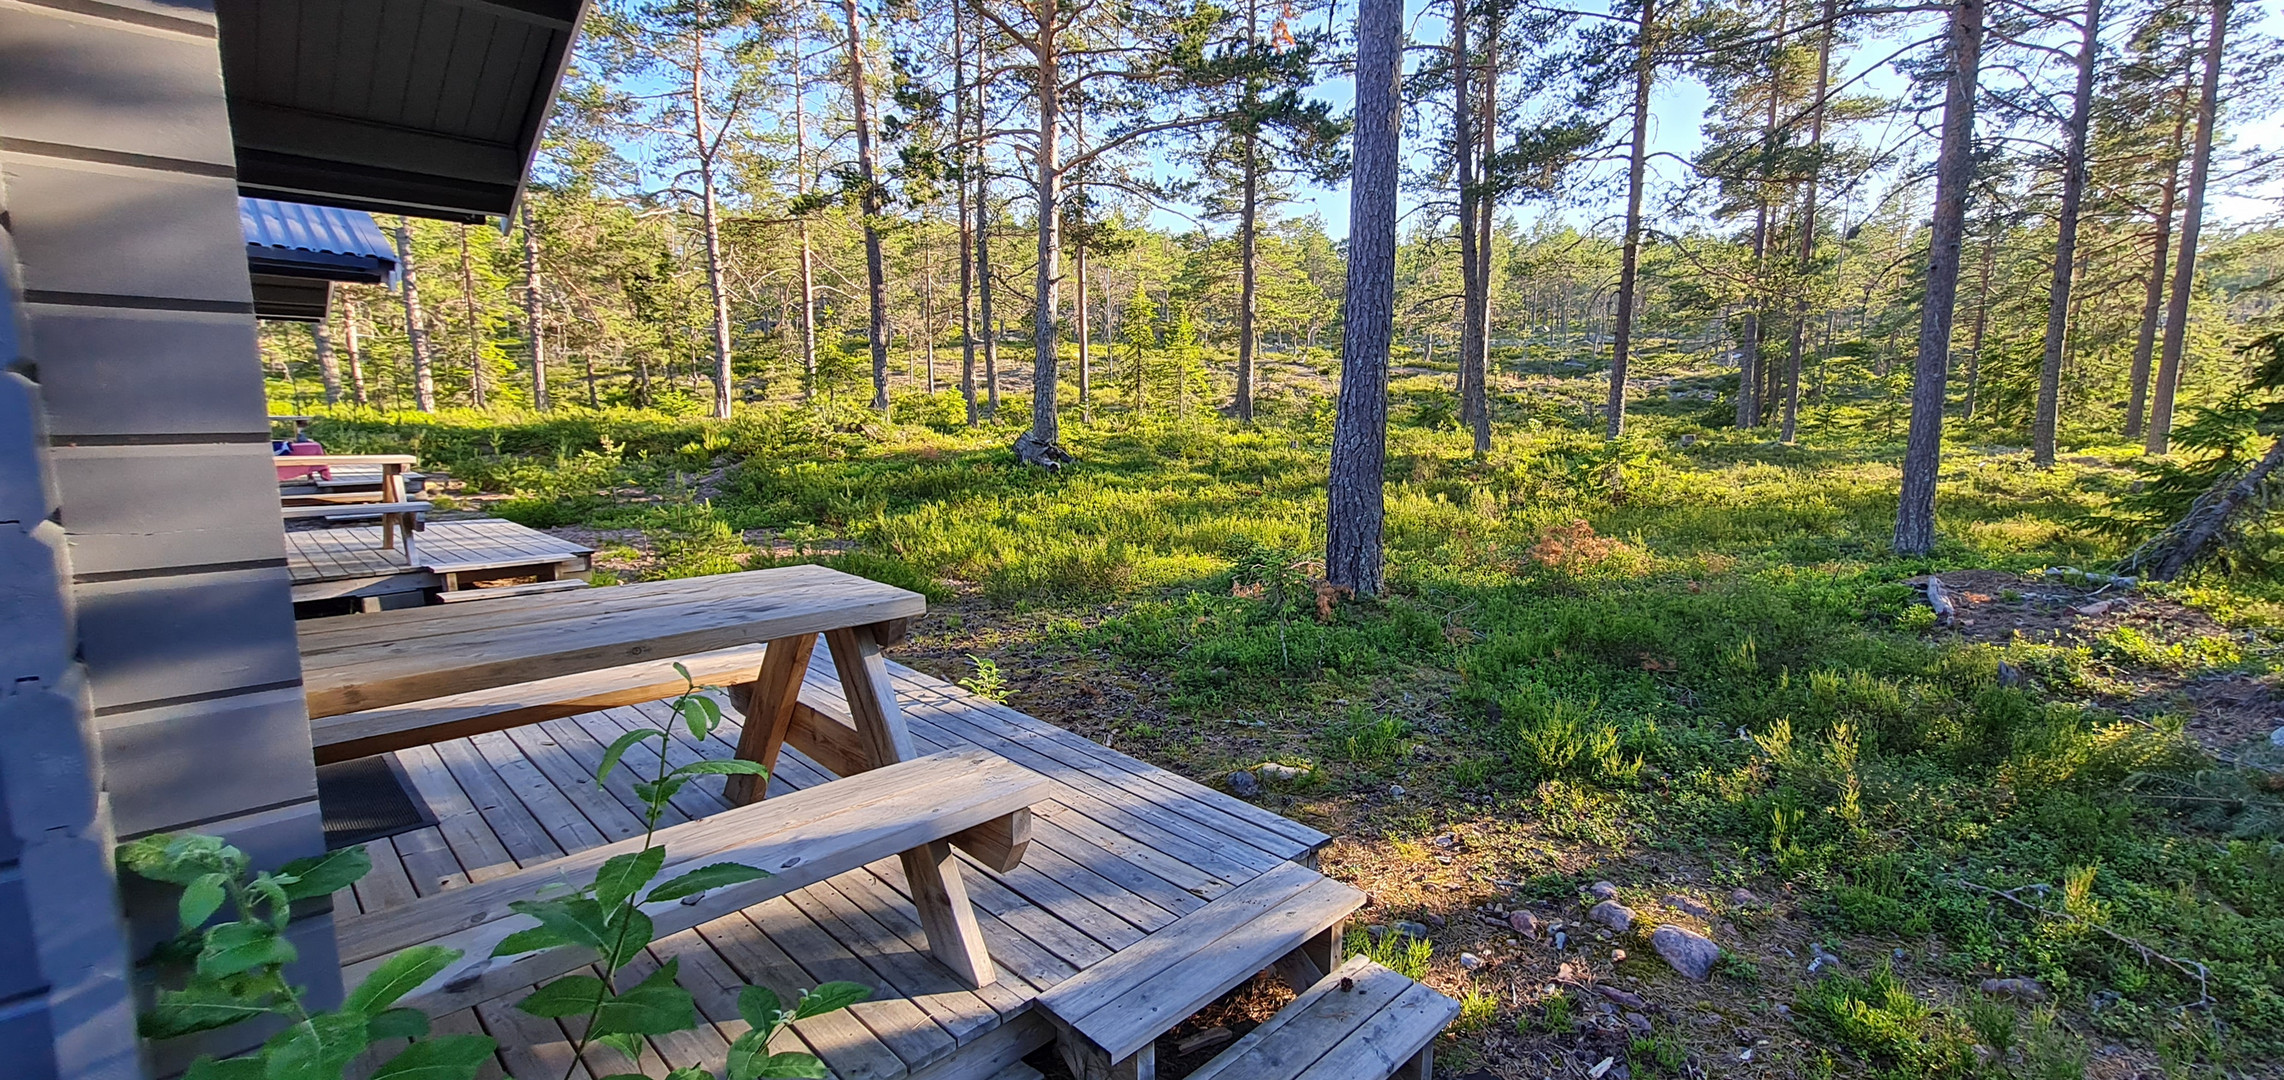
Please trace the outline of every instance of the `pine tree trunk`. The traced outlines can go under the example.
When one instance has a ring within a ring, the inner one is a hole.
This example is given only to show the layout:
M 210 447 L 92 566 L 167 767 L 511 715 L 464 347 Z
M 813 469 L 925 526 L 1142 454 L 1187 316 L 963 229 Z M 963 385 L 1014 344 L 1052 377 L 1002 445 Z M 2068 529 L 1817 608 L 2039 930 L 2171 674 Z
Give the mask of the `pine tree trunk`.
M 1058 377 L 1058 334 L 1063 168 L 1061 161 L 1061 87 L 1059 43 L 1056 36 L 1059 8 L 1056 0 L 1038 0 L 1038 35 L 1035 45 L 1038 111 L 1036 128 L 1034 202 L 1037 213 L 1037 238 L 1034 289 L 1033 333 L 1034 363 L 1031 439 L 1037 446 L 1050 447 L 1059 444 Z
M 2151 421 L 2146 435 L 2145 450 L 2154 456 L 2168 453 L 2176 392 L 2185 353 L 2186 329 L 2193 290 L 2203 205 L 2209 173 L 2227 20 L 2233 0 L 2214 0 L 2196 116 L 2189 177 L 2183 199 L 2179 254 L 2175 261 L 2160 360 L 2152 398 Z
M 355 301 L 345 296 L 341 299 L 346 359 L 351 399 L 356 406 L 365 408 L 369 403 L 364 368 L 364 359 L 357 309 Z
M 545 340 L 543 317 L 544 310 L 539 267 L 539 246 L 534 219 L 527 201 L 521 208 L 520 219 L 523 236 L 525 328 L 530 364 L 532 405 L 535 410 L 546 411 L 551 407 L 548 393 Z
M 2041 364 L 2033 437 L 2034 464 L 2050 468 L 2055 461 L 2062 361 L 2068 327 L 2078 225 L 2087 169 L 2086 157 L 2102 0 L 2086 0 L 2071 117 L 2069 122 L 2055 258 Z
M 976 263 L 979 317 L 983 334 L 985 397 L 984 418 L 995 419 L 999 405 L 1000 385 L 997 376 L 997 358 L 1000 329 L 995 317 L 993 299 L 995 288 L 991 267 L 989 165 L 979 141 L 975 209 Z M 983 69 L 979 43 L 976 119 L 979 137 L 985 124 L 980 74 Z
M 1403 44 L 1403 0 L 1359 0 L 1356 21 L 1356 99 L 1343 359 L 1329 477 L 1326 574 L 1329 584 L 1363 595 L 1376 595 L 1384 587 L 1383 524 L 1389 350 L 1393 319 L 1400 122 L 1399 82 Z
M 1811 115 L 1810 150 L 1811 167 L 1804 188 L 1798 254 L 1799 293 L 1794 302 L 1794 316 L 1787 353 L 1784 407 L 1779 439 L 1788 445 L 1797 439 L 1805 333 L 1808 314 L 1808 283 L 1815 252 L 1822 142 L 1829 88 L 1830 60 L 1838 16 L 1837 0 L 1824 0 L 1818 50 L 1818 69 Z
M 802 399 L 806 401 L 814 397 L 817 381 L 816 297 L 813 248 L 808 214 L 803 213 L 797 223 L 798 256 L 801 302 Z M 794 19 L 792 42 L 796 66 L 794 77 L 794 99 L 796 155 L 795 167 L 797 196 L 809 194 L 809 168 L 807 152 L 805 99 L 806 95 L 803 30 L 802 20 Z M 962 202 L 963 244 L 966 240 L 965 206 Z M 963 302 L 967 296 L 963 282 Z
M 703 37 L 694 34 L 690 91 L 692 133 L 701 184 L 700 211 L 711 318 L 715 394 L 712 413 L 718 419 L 728 419 L 732 412 L 732 383 L 730 326 L 721 247 L 715 176 L 714 150 L 708 135 L 704 80 Z
M 2155 580 L 2172 580 L 2207 556 L 2227 532 L 2234 519 L 2255 497 L 2284 463 L 2284 436 L 2279 436 L 2252 469 L 2237 477 L 2224 480 L 2198 498 L 2184 518 L 2130 554 L 2119 567 L 2119 573 L 2144 575 Z
M 1474 455 L 1480 461 L 1491 449 L 1488 378 L 1489 368 L 1488 355 L 1493 321 L 1492 272 L 1494 246 L 1494 200 L 1488 186 L 1491 156 L 1495 150 L 1497 67 L 1497 46 L 1501 25 L 1495 4 L 1488 16 L 1483 41 L 1482 77 L 1478 79 L 1481 102 L 1477 164 L 1479 186 L 1476 199 L 1477 285 L 1480 297 L 1476 335 L 1479 344 L 1473 358 L 1471 428 Z
M 1627 209 L 1613 336 L 1613 355 L 1606 406 L 1606 438 L 1614 440 L 1623 435 L 1626 382 L 1635 313 L 1646 159 L 1646 148 L 1649 101 L 1655 73 L 1652 38 L 1657 0 L 1643 0 L 1636 45 L 1636 81 L 1633 105 L 1631 149 L 1629 155 Z
M 1963 415 L 1966 419 L 1974 418 L 1978 406 L 1980 357 L 1984 347 L 1990 312 L 1990 284 L 1994 269 L 2001 225 L 1994 219 L 1984 239 L 1976 296 L 1976 314 L 1972 325 L 1966 359 L 1966 382 Z
M 1087 249 L 1083 242 L 1074 251 L 1075 292 L 1074 321 L 1079 365 L 1078 378 L 1079 399 L 1082 409 L 1082 419 L 1091 422 L 1091 356 L 1088 320 L 1089 316 L 1089 283 Z
M 2129 401 L 2124 433 L 2129 438 L 2143 435 L 2152 361 L 2160 318 L 2164 306 L 2168 261 L 2171 249 L 2172 225 L 2177 198 L 2188 117 L 2185 100 L 2176 119 L 2166 166 L 2166 177 L 2161 190 L 2159 207 L 2154 217 L 2154 237 L 2152 267 L 2147 279 L 2142 313 L 2130 375 Z
M 488 387 L 483 368 L 481 335 L 477 317 L 474 288 L 472 258 L 468 241 L 468 226 L 463 223 L 459 229 L 459 246 L 461 281 L 463 292 L 464 319 L 467 325 L 469 356 L 469 388 L 471 405 L 478 409 L 486 408 Z
M 421 309 L 416 264 L 413 255 L 409 222 L 400 215 L 396 229 L 400 276 L 400 289 L 407 326 L 408 345 L 413 371 L 416 408 L 423 412 L 432 413 L 436 411 L 435 385 L 429 350 L 428 334 Z
M 318 366 L 323 387 L 324 399 L 327 405 L 339 404 L 342 394 L 342 380 L 338 362 L 333 351 L 329 321 L 329 311 L 311 324 L 316 362 Z M 327 284 L 329 300 L 331 287 Z
M 1459 321 L 1456 390 L 1461 422 L 1472 428 L 1478 401 L 1478 358 L 1485 347 L 1481 335 L 1485 285 L 1480 276 L 1477 200 L 1481 193 L 1476 156 L 1481 148 L 1476 134 L 1477 106 L 1472 86 L 1474 63 L 1469 41 L 1473 21 L 1470 0 L 1452 0 L 1450 61 L 1452 71 L 1454 132 L 1453 145 L 1459 255 L 1462 291 Z
M 1985 10 L 1983 0 L 1957 0 L 1951 11 L 1948 52 L 1952 68 L 1946 91 L 1931 230 L 1929 264 L 1916 356 L 1911 415 L 1893 548 L 1898 555 L 1930 554 L 1935 542 L 1935 502 L 1950 342 L 1963 244 L 1965 207 L 1973 171 L 1972 138 Z
M 1236 387 L 1233 411 L 1240 422 L 1249 423 L 1253 420 L 1257 329 L 1257 235 L 1259 211 L 1259 160 L 1256 134 L 1250 128 L 1241 136 L 1242 160 L 1241 197 L 1238 232 L 1240 271 Z M 1258 0 L 1247 0 L 1248 41 L 1258 41 Z M 1248 125 L 1256 103 L 1256 88 L 1249 78 L 1244 88 L 1244 108 Z
M 884 208 L 874 153 L 870 111 L 870 95 L 862 42 L 862 24 L 856 0 L 844 0 L 843 12 L 847 25 L 847 73 L 857 154 L 857 169 L 861 190 L 859 198 L 868 288 L 868 338 L 874 393 L 871 406 L 885 416 L 889 411 L 887 355 L 890 335 L 889 306 L 879 220 Z

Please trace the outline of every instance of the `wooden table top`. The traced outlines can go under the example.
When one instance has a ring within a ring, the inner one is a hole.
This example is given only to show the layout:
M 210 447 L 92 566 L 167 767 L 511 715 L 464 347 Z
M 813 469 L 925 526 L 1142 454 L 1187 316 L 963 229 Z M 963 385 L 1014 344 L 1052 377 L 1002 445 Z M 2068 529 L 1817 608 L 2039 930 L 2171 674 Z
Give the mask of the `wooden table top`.
M 924 596 L 824 567 L 804 565 L 712 576 L 309 620 L 298 624 L 305 691 L 312 719 L 656 659 L 662 669 L 682 655 L 919 616 L 926 608 Z
M 417 456 L 409 454 L 334 454 L 302 455 L 282 454 L 276 455 L 278 464 L 296 467 L 317 467 L 359 465 L 410 466 L 417 463 Z

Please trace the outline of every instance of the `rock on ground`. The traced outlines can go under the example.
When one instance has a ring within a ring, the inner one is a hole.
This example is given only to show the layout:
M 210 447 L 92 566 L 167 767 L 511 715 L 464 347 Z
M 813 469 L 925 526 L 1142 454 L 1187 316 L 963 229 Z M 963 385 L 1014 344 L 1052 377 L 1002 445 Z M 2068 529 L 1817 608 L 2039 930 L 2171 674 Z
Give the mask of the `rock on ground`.
M 1588 888 L 1588 894 L 1597 900 L 1605 901 L 1614 899 L 1617 895 L 1617 887 L 1609 881 L 1597 881 Z
M 1720 947 L 1703 935 L 1673 924 L 1663 924 L 1651 934 L 1651 945 L 1675 970 L 1694 980 L 1703 981 L 1709 978 L 1721 954 Z
M 1616 932 L 1623 933 L 1630 929 L 1635 913 L 1629 908 L 1612 900 L 1604 900 L 1596 905 L 1587 912 L 1587 919 L 1605 926 Z
M 1983 980 L 1980 987 L 1984 994 L 2032 1002 L 2043 1001 L 2046 997 L 2045 991 L 2037 981 L 2027 978 L 1995 978 Z
M 1533 912 L 1517 910 L 1509 913 L 1506 918 L 1506 923 L 1510 929 L 1525 935 L 1535 937 L 1539 929 L 1539 921 Z
M 1713 912 L 1707 905 L 1693 898 L 1678 894 L 1668 894 L 1662 901 L 1666 907 L 1681 911 L 1699 919 L 1711 919 Z
M 1241 798 L 1254 798 L 1260 794 L 1261 786 L 1258 779 L 1253 772 L 1242 770 L 1231 772 L 1227 779 L 1227 786 L 1230 793 Z

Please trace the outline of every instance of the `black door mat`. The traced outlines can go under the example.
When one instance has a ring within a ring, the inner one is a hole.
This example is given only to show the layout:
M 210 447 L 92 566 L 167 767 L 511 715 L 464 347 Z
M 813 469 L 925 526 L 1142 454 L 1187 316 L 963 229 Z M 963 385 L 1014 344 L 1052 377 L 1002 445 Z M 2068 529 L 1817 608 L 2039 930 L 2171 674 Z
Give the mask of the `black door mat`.
M 319 766 L 315 771 L 327 850 L 337 850 L 437 824 L 423 801 L 413 794 L 408 780 L 391 753 Z

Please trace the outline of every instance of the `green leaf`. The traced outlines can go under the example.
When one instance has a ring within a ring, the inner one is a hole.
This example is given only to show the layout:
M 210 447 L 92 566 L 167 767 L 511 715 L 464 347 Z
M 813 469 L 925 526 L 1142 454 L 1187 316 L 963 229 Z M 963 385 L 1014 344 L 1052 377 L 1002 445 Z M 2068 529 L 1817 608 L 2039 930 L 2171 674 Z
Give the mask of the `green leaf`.
M 688 669 L 683 663 L 677 661 L 672 663 L 672 667 L 681 678 L 688 684 L 695 685 L 693 677 Z
M 338 1080 L 345 1066 L 369 1045 L 367 1017 L 360 1013 L 329 1012 L 317 1014 L 280 1032 L 264 1045 L 268 1064 L 265 1073 L 267 1080 Z
M 599 1003 L 611 996 L 607 986 L 600 978 L 586 975 L 567 975 L 540 987 L 516 1004 L 517 1008 L 531 1015 L 544 1018 L 584 1017 L 596 1009 Z
M 428 1016 L 419 1009 L 405 1007 L 388 1009 L 371 1016 L 368 1022 L 368 1037 L 374 1040 L 393 1038 L 422 1038 L 429 1034 L 431 1025 Z
M 663 741 L 667 738 L 665 731 L 655 728 L 644 728 L 630 731 L 615 740 L 607 749 L 597 773 L 597 782 L 601 783 L 606 780 L 624 753 L 646 739 L 655 737 Z
M 682 716 L 694 739 L 701 742 L 721 725 L 722 715 L 720 707 L 713 699 L 702 695 L 692 694 L 678 699 L 674 706 L 676 712 Z
M 617 1051 L 630 1061 L 639 1061 L 642 1042 L 639 1035 L 620 1033 L 595 1035 L 594 1041 Z
M 591 1031 L 607 1034 L 653 1035 L 682 1031 L 695 1027 L 697 1022 L 694 1000 L 688 992 L 674 982 L 679 960 L 670 959 L 639 984 L 601 1005 Z
M 226 898 L 224 884 L 228 879 L 220 873 L 209 873 L 195 879 L 187 885 L 178 901 L 178 914 L 182 929 L 186 931 L 198 930 L 220 909 Z
M 755 1027 L 741 1034 L 729 1046 L 726 1059 L 725 1080 L 755 1080 L 767 1059 L 766 1037 L 771 1031 L 766 1027 Z
M 164 1039 L 228 1026 L 265 1015 L 270 1011 L 265 999 L 239 995 L 212 979 L 194 979 L 181 990 L 158 990 L 153 1008 L 139 1016 L 138 1029 L 147 1038 Z
M 495 957 L 509 956 L 558 947 L 570 943 L 561 935 L 546 926 L 536 926 L 513 932 L 496 945 L 491 955 Z
M 295 901 L 331 895 L 361 879 L 372 869 L 371 858 L 362 844 L 287 863 L 278 873 L 278 879 L 287 900 Z
M 771 876 L 767 871 L 741 864 L 725 862 L 707 865 L 679 876 L 660 885 L 650 893 L 645 902 L 664 902 L 702 893 L 714 889 Z
M 196 961 L 196 972 L 202 976 L 217 977 L 244 973 L 266 965 L 291 963 L 297 955 L 293 946 L 282 937 L 274 926 L 262 923 L 233 922 L 216 925 L 205 932 L 203 946 Z
M 604 863 L 597 873 L 593 887 L 596 901 L 605 907 L 615 908 L 654 879 L 662 867 L 666 854 L 664 847 L 653 846 L 640 851 L 613 856 Z
M 637 783 L 633 786 L 636 794 L 646 803 L 654 807 L 663 805 L 669 802 L 689 780 L 690 776 L 669 774 L 665 779 L 654 783 L 646 781 Z
M 344 1000 L 342 1008 L 372 1015 L 386 1010 L 399 999 L 443 970 L 462 955 L 460 951 L 439 946 L 425 945 L 406 949 L 392 956 L 363 980 Z
M 872 989 L 866 985 L 844 981 L 826 982 L 805 993 L 797 1004 L 794 1013 L 795 1019 L 804 1019 L 838 1010 L 869 999 L 872 995 Z
M 711 1074 L 701 1069 L 694 1067 L 684 1067 L 671 1070 L 664 1080 L 714 1080 Z
M 748 985 L 741 990 L 737 999 L 737 1005 L 741 1018 L 753 1029 L 766 1034 L 773 1030 L 783 1015 L 781 1000 L 775 992 L 765 987 Z
M 220 873 L 233 880 L 245 871 L 249 861 L 242 852 L 214 836 L 196 835 L 156 834 L 121 846 L 114 857 L 118 865 L 149 880 L 184 886 L 209 873 Z
M 461 1034 L 422 1039 L 412 1044 L 373 1072 L 368 1080 L 472 1080 L 483 1066 L 491 1060 L 497 1043 L 489 1036 Z
M 265 872 L 258 875 L 246 885 L 247 889 L 259 895 L 268 908 L 267 917 L 273 928 L 282 933 L 291 921 L 290 901 L 284 887 L 271 875 Z
M 614 910 L 612 939 L 618 946 L 615 956 L 606 952 L 604 959 L 613 971 L 625 965 L 641 953 L 654 937 L 654 925 L 652 919 L 637 908 L 625 907 Z M 618 931 L 623 921 L 624 933 Z
M 200 1057 L 185 1073 L 182 1080 L 264 1080 L 266 1061 L 257 1055 L 218 1060 L 211 1057 Z
M 759 762 L 734 759 L 707 759 L 688 763 L 678 767 L 668 775 L 673 776 L 714 775 L 768 775 L 768 769 Z
M 608 953 L 610 944 L 616 935 L 611 922 L 611 912 L 592 898 L 575 896 L 554 900 L 528 900 L 510 902 L 510 909 L 533 917 L 568 944 L 584 946 L 600 953 Z
M 829 1074 L 819 1060 L 813 1055 L 803 1052 L 785 1052 L 771 1055 L 762 1065 L 756 1076 L 758 1080 L 824 1080 Z

